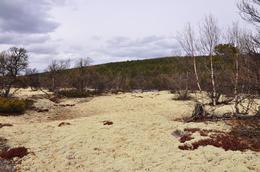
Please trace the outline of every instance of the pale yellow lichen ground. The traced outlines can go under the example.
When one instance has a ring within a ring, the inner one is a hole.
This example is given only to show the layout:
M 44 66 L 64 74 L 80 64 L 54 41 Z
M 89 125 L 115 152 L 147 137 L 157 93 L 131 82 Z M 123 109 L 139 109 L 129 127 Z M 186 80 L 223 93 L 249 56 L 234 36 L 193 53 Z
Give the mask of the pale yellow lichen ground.
M 173 95 L 166 91 L 162 92 L 131 93 L 101 96 L 90 99 L 67 99 L 62 102 L 66 104 L 76 104 L 72 107 L 65 107 L 63 111 L 50 110 L 50 112 L 36 114 L 31 113 L 18 117 L 0 117 L 0 123 L 7 122 L 15 125 L 12 127 L 4 127 L 0 129 L 0 136 L 8 139 L 8 144 L 13 147 L 18 146 L 26 146 L 31 152 L 28 156 L 24 157 L 18 167 L 19 171 L 58 171 L 62 172 L 67 171 L 99 172 L 120 171 L 124 172 L 138 171 L 143 172 L 150 171 L 154 172 L 173 171 L 187 172 L 196 171 L 232 171 L 236 172 L 241 171 L 260 171 L 260 153 L 249 151 L 244 152 L 234 151 L 225 151 L 220 148 L 216 148 L 212 146 L 201 147 L 193 151 L 184 151 L 177 148 L 180 144 L 177 138 L 170 134 L 177 129 L 182 130 L 187 127 L 192 128 L 196 127 L 206 129 L 229 130 L 230 127 L 222 122 L 196 123 L 184 123 L 173 120 L 175 119 L 191 115 L 195 101 L 172 101 Z M 50 118 L 46 118 L 41 115 L 56 115 L 60 117 L 59 119 L 54 121 Z M 113 121 L 113 125 L 107 126 L 102 125 L 104 120 Z M 70 122 L 72 125 L 57 126 L 62 121 Z M 70 115 L 66 116 L 66 110 L 69 110 Z M 34 121 L 34 115 L 38 116 Z M 67 120 L 61 120 L 62 116 Z

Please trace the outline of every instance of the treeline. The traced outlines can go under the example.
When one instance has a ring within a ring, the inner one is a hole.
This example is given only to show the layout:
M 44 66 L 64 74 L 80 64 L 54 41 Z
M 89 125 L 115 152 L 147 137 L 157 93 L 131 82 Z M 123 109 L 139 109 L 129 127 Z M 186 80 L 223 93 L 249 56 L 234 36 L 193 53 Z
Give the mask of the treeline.
M 58 90 L 64 88 L 73 88 L 81 90 L 81 89 L 90 88 L 102 91 L 109 90 L 114 90 L 129 91 L 137 89 L 146 90 L 153 90 L 151 89 L 162 90 L 198 90 L 194 77 L 193 66 L 193 61 L 191 57 L 167 57 L 163 58 L 121 62 L 92 66 L 82 68 L 66 69 L 58 70 L 54 72 L 50 72 L 30 74 L 23 78 L 20 83 L 24 86 L 29 86 L 36 89 L 40 87 L 47 88 L 52 91 Z M 260 68 L 258 67 L 260 64 L 260 60 L 258 53 L 253 56 L 244 56 L 240 58 L 240 71 L 241 69 L 240 77 L 245 79 L 240 79 L 239 82 L 240 89 L 245 89 L 260 93 Z M 235 72 L 234 59 L 230 57 L 217 55 L 212 59 L 214 59 L 216 78 L 216 86 L 218 90 L 226 94 L 230 93 L 234 88 L 234 76 Z M 203 90 L 211 89 L 210 74 L 210 64 L 207 56 L 196 57 L 200 83 Z

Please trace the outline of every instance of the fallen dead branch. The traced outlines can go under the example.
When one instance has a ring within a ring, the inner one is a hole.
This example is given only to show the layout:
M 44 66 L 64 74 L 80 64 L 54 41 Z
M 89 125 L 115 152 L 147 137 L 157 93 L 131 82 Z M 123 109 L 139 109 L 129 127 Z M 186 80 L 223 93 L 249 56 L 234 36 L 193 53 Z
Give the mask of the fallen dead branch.
M 102 121 L 103 123 L 103 125 L 113 125 L 113 122 L 111 121 Z
M 0 128 L 5 127 L 9 127 L 14 126 L 12 124 L 4 123 L 0 123 Z
M 66 122 L 62 122 L 57 126 L 60 127 L 68 125 L 72 125 L 70 123 Z

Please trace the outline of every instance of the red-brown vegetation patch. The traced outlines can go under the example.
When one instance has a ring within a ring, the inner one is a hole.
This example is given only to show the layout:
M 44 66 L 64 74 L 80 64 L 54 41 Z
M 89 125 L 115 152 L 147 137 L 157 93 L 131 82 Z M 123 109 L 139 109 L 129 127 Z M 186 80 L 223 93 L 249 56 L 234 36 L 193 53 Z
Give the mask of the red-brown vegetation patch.
M 226 125 L 227 124 L 234 127 L 240 127 L 238 126 L 246 127 L 255 128 L 259 128 L 260 126 L 260 118 L 255 118 L 251 117 L 251 119 L 249 116 L 249 118 L 245 120 L 246 119 L 234 119 L 226 121 Z
M 222 133 L 222 134 L 226 132 L 215 130 L 209 129 L 211 130 L 196 128 L 185 128 L 184 131 L 187 132 L 193 133 L 197 132 L 202 136 L 207 136 L 211 133 Z
M 199 128 L 185 128 L 184 131 L 185 131 L 193 133 L 201 131 L 201 129 Z
M 210 130 L 195 128 L 188 128 L 184 129 L 185 132 L 189 132 L 191 137 L 193 133 L 198 132 L 199 132 L 201 136 L 207 136 L 210 138 L 203 139 L 192 143 L 188 145 L 188 144 L 181 145 L 180 144 L 179 149 L 184 150 L 193 150 L 197 149 L 202 146 L 206 146 L 209 145 L 225 149 L 223 150 L 242 151 L 249 150 L 256 151 L 260 151 L 260 128 L 259 121 L 253 120 L 231 120 L 227 123 L 233 127 L 230 132 L 226 132 L 215 130 Z M 182 143 L 185 143 L 184 139 L 179 141 Z
M 188 133 L 190 134 L 186 134 L 182 136 L 179 140 L 181 143 L 186 143 L 184 142 L 189 141 L 195 138 L 192 137 L 192 134 Z
M 253 150 L 249 143 L 247 143 L 247 141 L 240 139 L 239 139 L 234 136 L 228 133 L 226 134 L 218 134 L 210 136 L 210 138 L 208 139 L 200 140 L 196 142 L 192 143 L 193 149 L 193 150 L 198 148 L 201 146 L 205 146 L 209 145 L 214 146 L 220 148 L 222 148 L 227 151 L 227 150 L 238 151 L 236 150 L 243 151 L 249 149 Z
M 6 150 L 2 151 L 0 154 L 0 156 L 1 158 L 9 160 L 15 157 L 17 157 L 21 158 L 27 155 L 28 153 L 28 149 L 24 147 L 16 147 L 18 148 L 13 148 Z
M 193 147 L 191 145 L 183 144 L 185 145 L 180 145 L 178 148 L 182 150 L 193 150 Z

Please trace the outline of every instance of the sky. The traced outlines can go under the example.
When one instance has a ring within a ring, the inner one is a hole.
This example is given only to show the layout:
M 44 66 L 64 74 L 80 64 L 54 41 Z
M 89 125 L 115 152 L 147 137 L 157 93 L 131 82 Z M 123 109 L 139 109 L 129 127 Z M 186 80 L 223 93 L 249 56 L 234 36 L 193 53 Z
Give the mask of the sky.
M 84 58 L 89 57 L 93 60 L 93 64 L 97 64 L 118 61 L 131 60 L 160 57 L 174 55 L 180 55 L 181 51 L 178 43 L 175 38 L 189 21 L 193 26 L 198 28 L 205 15 L 213 15 L 217 20 L 220 28 L 225 29 L 233 23 L 239 21 L 240 24 L 245 25 L 245 23 L 240 19 L 239 12 L 236 5 L 240 0 L 143 0 L 36 0 L 0 0 L 0 52 L 13 46 L 22 47 L 28 50 L 30 62 L 30 67 L 44 70 L 52 60 L 71 59 L 73 62 L 80 58 Z

